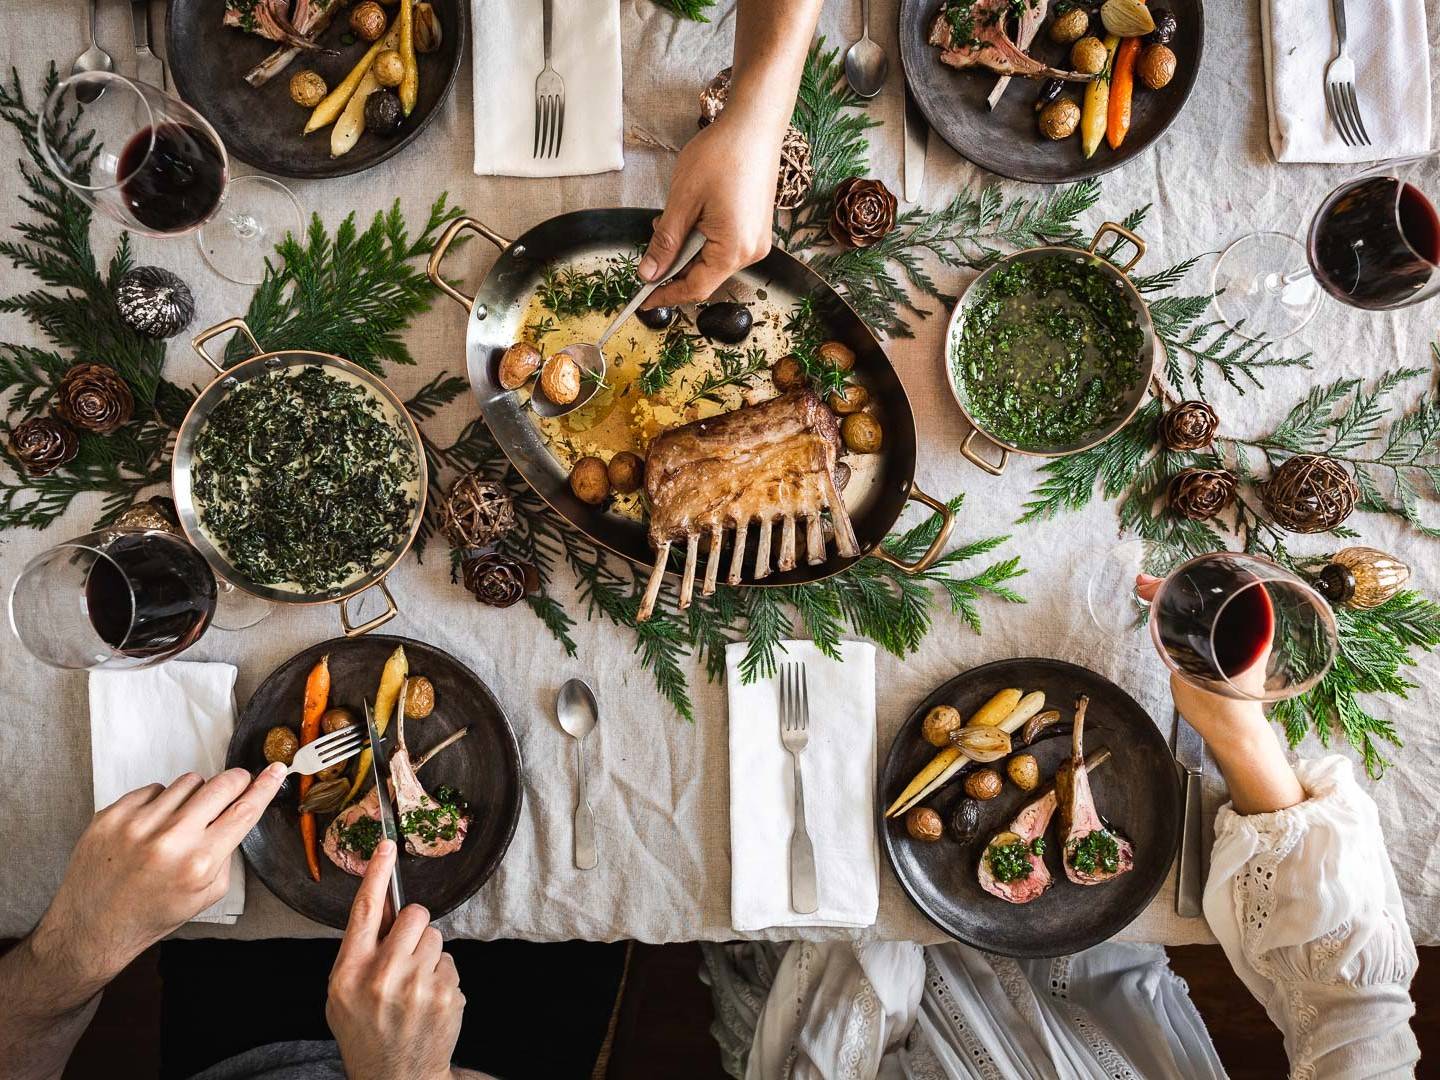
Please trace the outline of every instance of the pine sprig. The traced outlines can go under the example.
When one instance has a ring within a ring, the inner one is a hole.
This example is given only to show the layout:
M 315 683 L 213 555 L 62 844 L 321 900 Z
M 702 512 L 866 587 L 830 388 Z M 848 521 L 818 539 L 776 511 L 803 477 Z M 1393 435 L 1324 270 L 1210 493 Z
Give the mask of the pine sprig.
M 703 23 L 709 23 L 709 10 L 714 7 L 715 0 L 651 0 L 658 6 L 681 18 Z

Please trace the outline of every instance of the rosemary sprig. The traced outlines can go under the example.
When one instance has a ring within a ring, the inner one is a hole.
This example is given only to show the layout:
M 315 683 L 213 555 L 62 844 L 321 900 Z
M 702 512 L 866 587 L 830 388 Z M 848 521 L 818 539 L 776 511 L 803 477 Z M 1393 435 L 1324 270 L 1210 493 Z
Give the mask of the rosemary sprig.
M 602 266 L 586 271 L 567 265 L 546 268 L 536 292 L 543 306 L 561 318 L 596 312 L 612 315 L 624 307 L 641 285 L 638 273 L 638 254 L 608 258 Z
M 688 406 L 703 400 L 723 406 L 727 402 L 723 391 L 730 389 L 740 390 L 749 387 L 755 377 L 768 370 L 767 356 L 763 348 L 753 346 L 743 351 L 731 348 L 716 348 L 715 353 L 718 370 L 705 372 L 695 385 L 683 404 Z
M 648 362 L 642 370 L 638 382 L 643 394 L 654 395 L 666 387 L 677 373 L 695 360 L 700 351 L 705 348 L 704 340 L 697 335 L 688 332 L 678 326 L 673 326 L 667 333 L 654 359 Z

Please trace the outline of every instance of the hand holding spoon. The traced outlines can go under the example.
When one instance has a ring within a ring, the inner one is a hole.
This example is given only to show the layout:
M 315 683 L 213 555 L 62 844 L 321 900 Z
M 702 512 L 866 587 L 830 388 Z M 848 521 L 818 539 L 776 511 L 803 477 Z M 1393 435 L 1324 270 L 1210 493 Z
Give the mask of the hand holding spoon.
M 598 706 L 593 692 L 585 681 L 571 678 L 562 686 L 557 699 L 557 714 L 561 727 L 576 740 L 578 768 L 578 793 L 574 821 L 574 863 L 577 868 L 586 870 L 596 867 L 598 860 L 594 831 L 594 816 L 588 800 L 584 747 L 584 740 L 598 721 Z
M 532 394 L 531 406 L 536 414 L 548 418 L 562 416 L 579 408 L 589 401 L 604 383 L 607 367 L 603 351 L 604 345 L 658 287 L 694 259 L 706 243 L 706 238 L 697 230 L 689 234 L 670 268 L 640 289 L 594 344 L 580 343 L 570 345 L 559 351 L 574 360 L 581 372 L 581 387 L 579 395 L 568 404 L 558 404 L 547 396 L 538 382 Z
M 862 22 L 862 36 L 851 45 L 845 56 L 845 67 L 847 82 L 856 94 L 866 99 L 875 97 L 883 87 L 888 71 L 888 58 L 883 48 L 869 36 L 869 0 L 861 0 Z

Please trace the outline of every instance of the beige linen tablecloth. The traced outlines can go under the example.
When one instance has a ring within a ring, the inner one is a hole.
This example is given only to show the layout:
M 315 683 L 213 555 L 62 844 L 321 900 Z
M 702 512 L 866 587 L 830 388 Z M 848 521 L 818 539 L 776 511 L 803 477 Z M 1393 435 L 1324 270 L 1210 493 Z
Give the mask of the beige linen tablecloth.
M 485 610 L 450 583 L 444 554 L 436 547 L 422 565 L 408 560 L 390 579 L 404 613 L 387 629 L 434 643 L 467 660 L 503 701 L 519 735 L 526 767 L 525 808 L 510 853 L 490 884 L 442 925 L 449 934 L 486 938 L 725 939 L 730 932 L 725 695 L 694 671 L 696 723 L 677 720 L 633 661 L 631 636 L 599 622 L 577 626 L 580 658 L 569 660 L 526 609 Z M 969 494 L 955 537 L 1015 532 L 997 556 L 1020 554 L 1032 572 L 1020 582 L 1028 607 L 984 604 L 984 637 L 942 614 L 920 653 L 904 662 L 880 653 L 878 718 L 881 755 L 908 712 L 937 684 L 971 665 L 1022 654 L 1055 656 L 1094 666 L 1134 694 L 1169 731 L 1169 699 L 1161 666 L 1142 640 L 1125 649 L 1097 639 L 1082 602 L 1085 575 L 1117 535 L 1113 507 L 1099 502 L 1083 513 L 1017 529 L 1012 524 L 1038 473 L 1020 460 L 999 480 L 977 473 L 957 453 L 965 430 L 942 379 L 939 351 L 943 319 L 932 317 L 888 349 L 914 401 L 922 440 L 917 480 L 930 492 Z M 559 180 L 478 179 L 471 173 L 470 81 L 463 77 L 435 123 L 405 154 L 360 176 L 291 186 L 334 227 L 343 208 L 368 216 L 398 195 L 413 224 L 440 190 L 510 237 L 552 214 L 581 207 L 661 204 L 674 157 L 632 137 L 678 145 L 694 133 L 698 84 L 729 61 L 734 22 L 724 1 L 709 26 L 678 22 L 645 0 L 622 2 L 627 150 L 624 173 Z M 1145 232 L 1151 268 L 1221 247 L 1254 226 L 1300 232 L 1303 214 L 1346 169 L 1274 165 L 1268 149 L 1256 10 L 1246 0 L 1210 0 L 1206 63 L 1189 107 L 1160 144 L 1107 179 L 1091 225 L 1153 201 Z M 0 937 L 24 933 L 41 913 L 91 812 L 85 677 L 48 671 L 29 660 L 6 631 L 0 652 Z M 1440 932 L 1440 851 L 1434 843 L 1440 770 L 1440 663 L 1431 657 L 1420 669 L 1421 688 L 1409 702 L 1381 702 L 1408 743 L 1375 793 L 1417 941 L 1434 942 Z M 1327 303 L 1302 339 L 1317 350 L 1314 371 L 1274 374 L 1267 394 L 1215 392 L 1230 432 L 1252 433 L 1272 424 L 1313 381 L 1427 363 L 1440 303 L 1392 315 L 1370 315 Z M 570 675 L 585 675 L 596 688 L 604 715 L 589 752 L 601 865 L 588 873 L 570 866 L 574 751 L 551 717 L 555 689 Z M 281 612 L 247 633 L 210 633 L 189 656 L 238 664 L 240 701 L 283 659 L 339 630 L 333 608 Z M 83 3 L 27 0 L 11 9 L 0 57 L 34 87 L 47 57 L 68 61 L 83 48 Z M 203 266 L 192 241 L 137 239 L 138 256 L 177 270 L 196 287 L 199 329 L 244 311 L 249 290 L 222 282 Z M 420 367 L 390 373 L 402 395 L 443 369 L 464 372 L 462 313 L 443 298 L 408 335 Z M 893 0 L 881 0 L 873 25 L 892 59 L 890 83 L 871 109 L 886 125 L 872 134 L 874 172 L 900 191 L 901 79 L 895 44 Z M 251 880 L 246 914 L 235 927 L 203 931 L 248 937 L 323 933 Z M 1354 518 L 1366 541 L 1409 558 L 1421 586 L 1434 590 L 1437 545 L 1385 518 Z M 883 868 L 877 936 L 935 941 L 939 934 L 907 901 L 888 868 Z M 1127 935 L 1171 944 L 1209 939 L 1203 921 L 1177 919 L 1169 884 Z M 43 545 L 86 530 L 96 505 L 89 502 L 44 534 L 7 535 L 0 552 L 4 584 Z M 988 178 L 933 138 L 924 193 L 929 204 Z M 111 3 L 102 17 L 101 39 L 117 57 L 129 57 L 128 11 Z M 858 5 L 834 0 L 821 28 L 835 42 L 858 34 Z M 452 261 L 452 270 L 475 284 L 496 254 L 477 240 Z M 171 344 L 169 376 L 185 384 L 206 378 L 202 365 L 179 339 Z M 0 222 L 20 214 L 17 175 L 0 168 Z M 462 401 L 428 426 L 445 439 L 475 413 Z M 32 287 L 33 279 L 6 267 L 0 273 L 4 294 Z M 34 332 L 13 318 L 4 319 L 3 340 L 30 341 Z M 943 287 L 957 292 L 972 275 L 948 270 L 937 275 Z M 8 129 L 0 140 L 10 160 L 22 152 Z M 1192 292 L 1208 287 L 1204 262 L 1189 283 Z M 103 259 L 115 230 L 102 226 L 97 251 Z M 1440 27 L 1440 0 L 1430 0 L 1430 26 Z M 1213 779 L 1207 792 L 1212 813 L 1222 795 Z M 852 936 L 831 929 L 805 937 Z

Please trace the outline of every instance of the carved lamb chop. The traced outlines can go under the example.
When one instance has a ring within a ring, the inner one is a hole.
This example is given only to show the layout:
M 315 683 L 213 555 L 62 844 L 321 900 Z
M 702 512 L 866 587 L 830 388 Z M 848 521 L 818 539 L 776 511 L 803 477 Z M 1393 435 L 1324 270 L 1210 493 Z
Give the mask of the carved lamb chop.
M 224 26 L 243 30 L 273 41 L 295 48 L 310 51 L 322 51 L 316 43 L 303 35 L 291 21 L 288 0 L 225 0 L 222 22 Z
M 1056 775 L 1056 788 L 1059 793 L 1062 831 L 1066 834 L 1062 859 L 1068 879 L 1079 885 L 1095 885 L 1109 881 L 1133 869 L 1134 855 L 1130 840 L 1107 828 L 1098 815 L 1083 755 L 1083 731 L 1088 698 L 1081 694 L 1077 701 L 1070 760 L 1062 764 Z
M 652 614 L 673 543 L 686 543 L 686 557 L 678 607 L 687 609 L 693 595 L 701 536 L 708 536 L 709 554 L 701 593 L 707 597 L 715 591 L 725 531 L 736 530 L 727 583 L 740 584 L 747 536 L 753 523 L 758 527 L 758 545 L 752 575 L 758 581 L 772 572 L 773 531 L 777 520 L 781 529 L 775 568 L 787 572 L 797 564 L 797 519 L 803 519 L 806 562 L 813 566 L 827 559 L 823 512 L 829 510 L 837 551 L 848 558 L 860 554 L 857 538 L 834 479 L 841 439 L 836 418 L 812 391 L 799 389 L 763 403 L 666 431 L 650 443 L 646 465 L 646 489 L 650 504 L 649 539 L 658 553 L 637 618 L 643 622 Z
M 1033 78 L 1047 77 L 1076 82 L 1090 82 L 1095 76 L 1048 67 L 1022 51 L 1006 32 L 1006 19 L 1012 5 L 1010 0 L 959 0 L 942 8 L 933 22 L 928 41 L 941 49 L 940 61 L 958 69 L 981 66 L 1003 75 Z M 1022 36 L 1030 23 L 1038 29 L 1038 21 L 1027 11 L 1020 19 Z M 961 39 L 956 32 L 956 23 L 950 16 L 954 7 L 968 39 Z
M 403 834 L 406 849 L 415 855 L 427 857 L 442 857 L 456 851 L 462 846 L 470 821 L 469 815 L 452 806 L 438 802 L 428 794 L 416 776 L 417 766 L 412 766 L 405 739 L 404 716 L 404 695 L 396 707 L 397 746 L 389 761 L 390 774 L 394 792 L 394 808 L 399 830 Z

